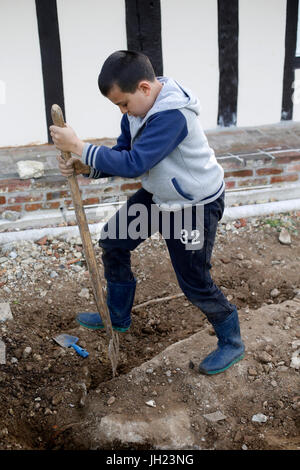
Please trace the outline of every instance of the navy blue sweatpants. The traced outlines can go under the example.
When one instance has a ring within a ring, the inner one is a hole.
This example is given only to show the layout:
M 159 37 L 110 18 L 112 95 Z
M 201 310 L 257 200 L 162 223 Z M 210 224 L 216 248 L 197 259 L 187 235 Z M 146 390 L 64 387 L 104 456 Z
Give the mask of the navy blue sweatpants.
M 197 215 L 196 206 L 191 206 L 192 221 L 188 228 L 189 232 L 192 230 L 201 232 L 201 243 L 193 249 L 193 245 L 183 242 L 186 232 L 183 210 L 167 213 L 170 218 L 167 224 L 163 222 L 164 212 L 158 210 L 152 199 L 152 194 L 141 188 L 132 196 L 128 200 L 103 228 L 99 244 L 103 250 L 102 257 L 104 265 L 104 270 L 107 281 L 114 282 L 122 282 L 134 280 L 134 276 L 131 269 L 131 252 L 148 237 L 158 230 L 164 236 L 172 263 L 179 285 L 186 297 L 204 313 L 210 322 L 221 322 L 226 319 L 235 308 L 227 299 L 213 281 L 210 274 L 211 264 L 211 259 L 218 223 L 224 212 L 224 193 L 216 200 L 203 206 L 200 224 Z M 135 227 L 136 214 L 133 209 L 140 207 L 147 208 L 147 220 L 142 220 L 143 227 Z M 157 227 L 153 222 L 153 214 L 159 212 L 159 221 Z M 178 234 L 178 229 L 184 229 L 181 239 Z M 170 227 L 169 233 L 165 234 L 166 224 Z M 144 233 L 139 237 L 138 229 L 143 229 Z M 129 232 L 132 224 L 137 230 Z M 181 222 L 178 222 L 180 213 L 182 213 Z M 187 240 L 192 241 L 190 232 Z

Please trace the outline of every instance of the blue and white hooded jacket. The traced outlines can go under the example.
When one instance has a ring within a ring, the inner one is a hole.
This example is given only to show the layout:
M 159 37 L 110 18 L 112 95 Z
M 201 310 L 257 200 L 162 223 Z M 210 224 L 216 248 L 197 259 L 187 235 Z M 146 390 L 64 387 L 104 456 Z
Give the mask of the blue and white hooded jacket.
M 144 118 L 124 114 L 121 121 L 121 134 L 113 148 L 86 143 L 83 148 L 82 161 L 92 167 L 89 177 L 94 178 L 114 176 L 133 178 L 140 177 L 143 188 L 153 195 L 153 201 L 162 209 L 169 209 L 182 207 L 187 204 L 206 204 L 218 198 L 224 190 L 224 170 L 217 162 L 214 152 L 210 147 L 199 120 L 200 107 L 198 99 L 194 97 L 190 91 L 184 88 L 171 78 L 163 77 L 157 77 L 163 86 L 153 106 Z

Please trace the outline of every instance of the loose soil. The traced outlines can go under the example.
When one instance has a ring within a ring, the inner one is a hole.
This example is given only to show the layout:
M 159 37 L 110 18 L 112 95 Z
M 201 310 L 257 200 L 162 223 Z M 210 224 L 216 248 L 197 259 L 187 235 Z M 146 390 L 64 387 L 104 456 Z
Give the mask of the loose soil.
M 86 442 L 73 441 L 71 429 L 85 419 L 85 405 L 89 396 L 99 394 L 106 404 L 112 395 L 112 373 L 105 332 L 87 330 L 79 326 L 75 319 L 77 313 L 83 311 L 96 311 L 90 280 L 84 259 L 78 262 L 82 269 L 72 270 L 74 254 L 82 252 L 80 241 L 70 247 L 67 257 L 64 242 L 48 239 L 31 244 L 40 251 L 42 267 L 35 269 L 36 259 L 26 267 L 27 277 L 18 279 L 18 258 L 8 274 L 8 269 L 0 265 L 1 302 L 10 302 L 13 319 L 0 325 L 0 335 L 6 346 L 6 365 L 0 365 L 0 449 L 34 449 L 45 450 L 89 448 Z M 239 221 L 229 224 L 220 224 L 212 259 L 212 277 L 232 303 L 238 306 L 241 323 L 245 321 L 250 310 L 281 303 L 294 298 L 300 290 L 299 272 L 300 252 L 300 231 L 299 212 Z M 150 304 L 132 311 L 132 328 L 127 333 L 120 335 L 120 355 L 118 377 L 124 376 L 135 368 L 152 359 L 171 345 L 205 329 L 214 334 L 202 312 L 183 296 L 168 301 Z M 294 383 L 286 384 L 285 394 L 272 402 L 272 397 L 262 396 L 259 388 L 253 390 L 253 400 L 262 404 L 266 399 L 273 410 L 272 431 L 267 439 L 257 439 L 250 419 L 243 418 L 249 411 L 247 400 L 243 400 L 244 386 L 241 381 L 241 399 L 236 404 L 235 415 L 242 417 L 242 432 L 240 421 L 231 423 L 229 436 L 215 431 L 213 427 L 208 426 L 203 440 L 220 449 L 240 449 L 243 444 L 249 449 L 300 449 L 299 389 L 295 390 Z M 166 297 L 180 293 L 164 240 L 159 238 L 147 240 L 131 254 L 133 270 L 138 281 L 135 306 L 152 299 Z M 79 344 L 89 350 L 89 357 L 83 360 L 71 349 L 64 350 L 53 341 L 53 337 L 61 333 L 68 333 L 79 337 Z M 292 315 L 290 324 L 286 324 L 286 315 L 278 320 L 290 336 L 290 342 L 300 338 L 299 319 Z M 136 387 L 134 401 L 128 413 L 134 414 L 146 402 L 147 382 L 142 388 Z M 114 389 L 112 401 L 121 402 L 126 393 L 126 381 L 119 381 L 120 388 Z M 279 230 L 285 226 L 291 235 L 292 244 L 286 245 L 279 242 Z M 185 390 L 190 412 L 195 414 L 199 404 L 190 399 L 190 390 Z M 290 352 L 287 347 L 282 351 L 281 364 L 290 367 Z M 156 371 L 156 383 L 167 382 L 165 372 Z M 87 286 L 90 294 L 89 298 L 80 297 L 79 293 Z M 101 250 L 95 242 L 95 254 L 101 264 Z M 269 368 L 261 366 L 258 372 L 267 377 Z M 196 374 L 186 362 L 185 374 Z M 50 277 L 50 271 L 55 271 L 58 276 Z M 177 405 L 174 397 L 174 413 Z M 180 382 L 180 373 L 175 379 Z

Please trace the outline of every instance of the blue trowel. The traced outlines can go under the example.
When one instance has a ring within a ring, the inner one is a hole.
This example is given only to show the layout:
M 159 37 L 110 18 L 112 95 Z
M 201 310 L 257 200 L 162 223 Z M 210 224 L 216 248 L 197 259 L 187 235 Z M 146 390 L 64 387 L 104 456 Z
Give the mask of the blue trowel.
M 79 338 L 77 337 L 66 334 L 62 334 L 53 338 L 60 346 L 68 348 L 71 347 L 82 357 L 86 358 L 89 354 L 88 351 L 87 351 L 78 345 L 76 344 Z

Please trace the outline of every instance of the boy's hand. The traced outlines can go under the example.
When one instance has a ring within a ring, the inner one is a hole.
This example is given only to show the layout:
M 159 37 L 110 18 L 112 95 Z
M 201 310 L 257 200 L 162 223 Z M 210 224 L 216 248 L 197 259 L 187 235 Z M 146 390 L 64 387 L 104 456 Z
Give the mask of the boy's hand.
M 71 156 L 71 157 L 66 163 L 60 154 L 55 158 L 57 158 L 60 170 L 62 175 L 66 177 L 72 176 L 74 174 L 78 175 L 79 174 L 89 174 L 90 172 L 90 168 L 89 166 L 84 164 L 81 160 L 75 157 Z
M 70 126 L 66 125 L 66 127 L 61 127 L 53 125 L 49 127 L 50 131 L 50 134 L 55 145 L 59 150 L 71 152 L 77 155 L 81 156 L 83 150 L 84 144 L 77 136 L 74 130 Z

